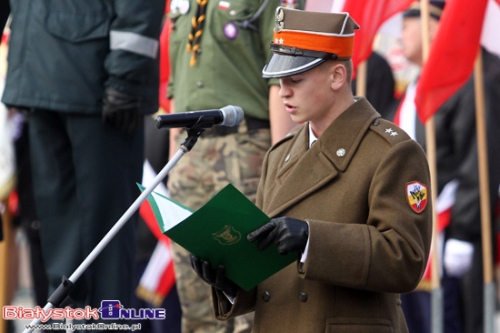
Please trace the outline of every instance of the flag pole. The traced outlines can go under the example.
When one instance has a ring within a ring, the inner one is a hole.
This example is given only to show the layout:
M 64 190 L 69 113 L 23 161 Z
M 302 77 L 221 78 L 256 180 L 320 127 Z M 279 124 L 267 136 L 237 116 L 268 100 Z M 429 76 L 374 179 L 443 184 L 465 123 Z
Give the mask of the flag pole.
M 430 188 L 431 186 L 432 218 L 433 233 L 432 242 L 431 283 L 431 333 L 443 333 L 443 297 L 440 282 L 440 256 L 438 242 L 437 219 L 436 207 L 437 197 L 437 170 L 436 147 L 435 124 L 434 116 L 431 116 L 425 124 L 426 142 L 426 151 L 430 171 L 431 181 Z M 423 56 L 423 65 L 427 61 L 430 51 L 430 46 L 429 23 L 430 19 L 429 0 L 423 0 L 420 2 L 421 8 L 421 20 Z
M 484 301 L 484 333 L 494 333 L 495 295 L 495 287 L 493 281 L 492 237 L 491 228 L 489 178 L 488 172 L 487 139 L 485 115 L 484 87 L 482 57 L 481 49 L 479 49 L 478 55 L 474 64 L 474 83 L 475 95 L 476 117 L 476 125 L 478 152 L 478 160 L 480 199 L 481 228 L 483 259 Z
M 356 87 L 356 95 L 366 97 L 367 83 L 367 60 L 364 60 L 359 63 L 357 67 L 357 71 L 356 76 L 357 74 Z

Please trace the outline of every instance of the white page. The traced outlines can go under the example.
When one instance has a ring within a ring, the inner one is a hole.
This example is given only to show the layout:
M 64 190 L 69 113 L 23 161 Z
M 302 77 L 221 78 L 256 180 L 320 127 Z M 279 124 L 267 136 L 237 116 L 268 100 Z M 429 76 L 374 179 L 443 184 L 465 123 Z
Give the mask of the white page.
M 190 216 L 192 213 L 191 211 L 164 197 L 153 191 L 151 194 L 160 212 L 161 216 L 161 221 L 159 221 L 161 231 L 164 232 L 170 229 Z

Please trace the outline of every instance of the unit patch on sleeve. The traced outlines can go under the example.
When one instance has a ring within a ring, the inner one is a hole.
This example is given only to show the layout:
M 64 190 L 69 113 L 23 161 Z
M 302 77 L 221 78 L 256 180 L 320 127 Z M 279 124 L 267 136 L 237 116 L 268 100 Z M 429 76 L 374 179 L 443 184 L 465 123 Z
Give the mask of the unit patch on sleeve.
M 414 181 L 406 184 L 406 190 L 407 200 L 410 206 L 415 212 L 419 213 L 423 212 L 427 205 L 428 199 L 428 190 L 427 186 L 417 181 Z

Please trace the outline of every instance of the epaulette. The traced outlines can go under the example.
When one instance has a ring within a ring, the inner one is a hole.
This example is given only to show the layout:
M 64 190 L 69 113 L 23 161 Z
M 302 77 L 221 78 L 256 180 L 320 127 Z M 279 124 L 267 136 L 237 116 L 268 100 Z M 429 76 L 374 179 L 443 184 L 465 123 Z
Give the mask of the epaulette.
M 372 123 L 369 129 L 376 133 L 381 137 L 385 139 L 389 144 L 393 145 L 407 140 L 411 140 L 411 139 L 406 132 L 392 122 L 389 121 L 382 118 L 376 118 Z

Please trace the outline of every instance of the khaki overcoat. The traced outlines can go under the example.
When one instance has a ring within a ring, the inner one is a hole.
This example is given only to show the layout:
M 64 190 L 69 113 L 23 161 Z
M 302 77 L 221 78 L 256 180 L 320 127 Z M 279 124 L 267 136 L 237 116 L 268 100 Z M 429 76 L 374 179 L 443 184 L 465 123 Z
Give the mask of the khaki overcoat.
M 309 150 L 308 124 L 298 128 L 269 151 L 263 165 L 263 175 L 258 190 L 257 203 L 269 217 L 287 216 L 305 220 L 309 225 L 309 245 L 306 262 L 288 266 L 249 292 L 240 290 L 233 305 L 220 293 L 213 291 L 215 315 L 222 320 L 250 311 L 255 311 L 254 333 L 326 332 L 363 333 L 407 332 L 399 294 L 413 290 L 419 282 L 426 266 L 431 242 L 432 219 L 430 196 L 430 178 L 427 160 L 423 149 L 396 125 L 383 119 L 364 98 L 360 98 L 333 122 Z M 412 200 L 412 194 L 420 199 L 418 208 Z

